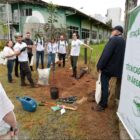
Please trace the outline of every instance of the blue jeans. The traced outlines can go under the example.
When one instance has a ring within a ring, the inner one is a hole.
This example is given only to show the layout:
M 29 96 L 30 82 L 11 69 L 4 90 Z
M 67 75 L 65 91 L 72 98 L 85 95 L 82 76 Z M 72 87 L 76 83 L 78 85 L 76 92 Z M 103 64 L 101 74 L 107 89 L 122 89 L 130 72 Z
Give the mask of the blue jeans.
M 8 76 L 8 82 L 10 82 L 11 83 L 13 79 L 12 78 L 12 74 L 14 63 L 15 60 L 8 60 L 7 62 Z
M 53 71 L 55 68 L 55 55 L 56 57 L 55 53 L 49 53 L 48 56 L 48 61 L 47 68 L 50 68 L 52 62 L 53 66 Z
M 102 93 L 101 100 L 99 104 L 101 106 L 104 108 L 106 108 L 108 103 L 109 89 L 109 81 L 111 77 L 103 73 L 101 73 L 101 81 Z
M 36 69 L 37 69 L 39 65 L 39 60 L 41 56 L 41 60 L 42 70 L 44 67 L 44 51 L 37 51 L 36 54 Z

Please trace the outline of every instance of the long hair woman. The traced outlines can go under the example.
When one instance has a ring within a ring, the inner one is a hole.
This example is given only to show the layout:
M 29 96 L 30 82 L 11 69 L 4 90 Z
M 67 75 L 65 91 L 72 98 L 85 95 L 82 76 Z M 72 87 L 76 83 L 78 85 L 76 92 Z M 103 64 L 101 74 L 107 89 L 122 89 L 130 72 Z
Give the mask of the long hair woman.
M 13 46 L 13 42 L 10 40 L 9 39 L 6 43 L 6 46 L 5 46 L 3 51 L 4 53 L 5 58 L 7 58 L 7 63 L 8 77 L 8 82 L 11 83 L 13 82 L 12 74 L 13 70 L 14 62 L 16 58 L 16 54 L 12 48 Z

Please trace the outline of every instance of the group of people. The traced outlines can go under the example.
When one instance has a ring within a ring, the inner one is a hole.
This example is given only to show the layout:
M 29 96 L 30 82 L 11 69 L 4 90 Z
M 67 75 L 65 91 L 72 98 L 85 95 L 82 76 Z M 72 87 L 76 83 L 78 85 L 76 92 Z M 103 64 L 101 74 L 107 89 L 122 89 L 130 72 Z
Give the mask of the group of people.
M 96 111 L 102 111 L 106 109 L 108 105 L 109 87 L 109 81 L 112 77 L 116 77 L 120 79 L 121 79 L 122 75 L 123 64 L 125 49 L 125 40 L 122 35 L 123 35 L 123 29 L 121 26 L 117 26 L 113 28 L 111 36 L 105 47 L 99 60 L 97 64 L 97 71 L 102 74 L 101 75 L 101 85 L 102 93 L 101 100 L 98 105 L 91 107 Z M 11 83 L 13 79 L 11 74 L 16 56 L 18 56 L 18 61 L 20 65 L 20 69 L 21 85 L 24 86 L 26 85 L 25 80 L 25 75 L 29 81 L 31 85 L 31 87 L 35 87 L 35 85 L 32 79 L 30 67 L 28 62 L 30 62 L 32 55 L 32 51 L 31 51 L 33 44 L 34 43 L 30 41 L 26 38 L 24 42 L 23 43 L 22 34 L 18 34 L 14 37 L 16 37 L 16 42 L 14 46 L 12 41 L 7 41 L 6 46 L 4 49 L 5 55 L 8 60 L 7 64 L 8 72 L 8 81 Z M 0 127 L 4 120 L 4 123 L 9 124 L 9 129 L 8 134 L 12 135 L 16 134 L 17 130 L 16 124 L 16 120 L 14 116 L 13 110 L 13 106 L 12 104 L 6 96 L 6 95 L 0 92 Z M 49 68 L 53 63 L 53 69 L 55 69 L 55 56 L 57 52 L 60 60 L 63 60 L 63 67 L 65 67 L 65 58 L 67 51 L 68 44 L 65 40 L 63 35 L 60 36 L 60 40 L 57 44 L 53 38 L 48 44 L 47 50 L 48 52 L 48 62 L 47 67 Z M 72 73 L 73 71 L 72 77 L 76 78 L 77 74 L 77 64 L 78 58 L 80 54 L 80 46 L 82 45 L 90 49 L 92 49 L 91 47 L 85 44 L 81 41 L 78 39 L 78 35 L 75 33 L 73 33 L 73 38 L 71 43 L 70 60 L 71 58 Z M 43 50 L 45 49 L 42 47 L 38 48 L 36 53 L 37 57 L 37 64 L 36 68 L 38 68 L 38 61 L 40 56 L 41 56 L 41 60 L 44 56 Z M 40 42 L 40 46 L 45 42 L 41 41 L 37 40 L 36 45 Z M 43 59 L 42 62 L 42 68 L 44 68 L 43 61 Z M 61 66 L 61 64 L 58 65 Z M 14 134 L 12 133 L 15 132 Z
M 4 47 L 3 53 L 4 52 L 5 58 L 7 58 L 8 79 L 9 84 L 10 83 L 14 82 L 12 77 L 12 73 L 14 65 L 14 62 L 16 62 L 15 64 L 16 68 L 18 68 L 18 64 L 20 65 L 20 70 L 21 86 L 25 86 L 27 85 L 25 82 L 25 78 L 26 76 L 31 86 L 32 87 L 36 87 L 34 81 L 33 82 L 31 71 L 33 71 L 33 66 L 28 67 L 30 63 L 33 55 L 33 50 L 35 47 L 36 51 L 36 71 L 39 67 L 39 61 L 41 57 L 41 62 L 42 70 L 44 67 L 44 55 L 45 43 L 43 39 L 44 38 L 37 38 L 33 44 L 33 42 L 30 38 L 30 33 L 28 32 L 27 31 L 26 36 L 24 40 L 22 36 L 19 32 L 15 36 L 16 41 L 15 45 L 11 40 L 8 40 L 5 47 Z M 68 44 L 64 37 L 64 35 L 60 35 L 60 39 L 57 43 L 53 37 L 47 44 L 47 51 L 48 57 L 47 62 L 47 68 L 50 68 L 52 64 L 52 69 L 55 70 L 55 60 L 57 54 L 59 58 L 59 62 L 58 66 L 61 67 L 61 62 L 64 68 L 65 66 L 66 55 L 68 52 Z M 73 33 L 73 39 L 71 43 L 71 49 L 70 54 L 71 64 L 73 72 L 72 77 L 77 77 L 77 65 L 78 57 L 80 54 L 80 46 L 82 45 L 91 49 L 88 45 L 84 44 L 83 42 L 78 39 L 78 37 L 77 33 Z

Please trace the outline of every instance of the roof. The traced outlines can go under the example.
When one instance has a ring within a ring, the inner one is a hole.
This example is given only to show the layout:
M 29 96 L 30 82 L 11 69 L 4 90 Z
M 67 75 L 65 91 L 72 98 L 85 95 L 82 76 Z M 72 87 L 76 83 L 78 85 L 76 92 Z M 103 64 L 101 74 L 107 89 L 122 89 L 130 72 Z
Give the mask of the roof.
M 76 12 L 76 14 L 82 16 L 86 18 L 90 18 L 88 19 L 91 20 L 97 23 L 96 24 L 96 25 L 100 25 L 103 26 L 108 29 L 112 29 L 112 27 L 102 22 L 91 16 L 86 14 L 87 13 L 84 13 L 81 11 L 73 7 L 60 5 L 56 5 L 59 7 L 61 7 L 67 10 L 68 10 Z M 8 1 L 3 0 L 3 1 L 11 3 L 24 2 L 32 3 L 33 4 L 37 4 L 42 5 L 47 4 L 49 3 L 44 0 L 6 0 Z
M 62 8 L 69 10 L 67 9 L 72 10 L 77 12 L 75 13 L 86 17 L 86 18 L 90 18 L 89 19 L 94 21 L 98 23 L 95 25 L 101 25 L 109 29 L 112 29 L 112 27 L 98 20 L 92 16 L 88 15 L 85 13 L 73 7 L 61 5 L 57 5 L 57 6 L 62 7 L 64 7 Z M 42 0 L 40 1 L 44 2 L 48 4 L 49 3 L 44 0 Z

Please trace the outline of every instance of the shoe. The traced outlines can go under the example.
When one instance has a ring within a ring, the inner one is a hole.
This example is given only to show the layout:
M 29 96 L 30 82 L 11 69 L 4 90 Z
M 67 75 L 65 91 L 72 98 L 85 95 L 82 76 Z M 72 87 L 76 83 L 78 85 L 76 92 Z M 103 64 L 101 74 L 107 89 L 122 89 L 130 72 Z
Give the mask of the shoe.
M 38 88 L 38 85 L 31 85 L 31 88 Z
M 73 75 L 72 73 L 71 77 L 75 77 L 74 73 Z
M 105 110 L 105 108 L 99 105 L 95 105 L 97 106 L 92 106 L 91 109 L 97 112 L 101 112 Z
M 13 80 L 8 83 L 17 83 L 15 82 L 17 81 Z
M 18 78 L 19 76 L 20 75 L 16 75 L 14 76 Z
M 24 83 L 22 84 L 20 85 L 22 86 L 28 86 L 28 84 Z

